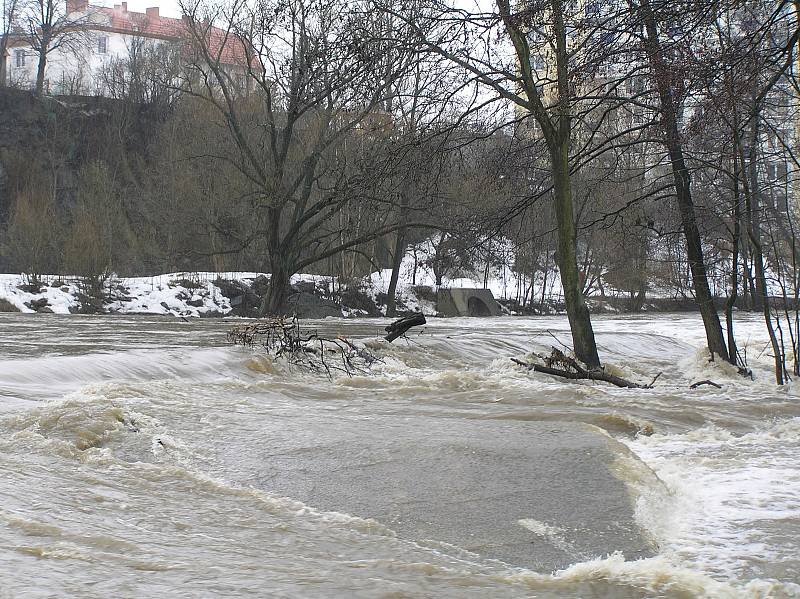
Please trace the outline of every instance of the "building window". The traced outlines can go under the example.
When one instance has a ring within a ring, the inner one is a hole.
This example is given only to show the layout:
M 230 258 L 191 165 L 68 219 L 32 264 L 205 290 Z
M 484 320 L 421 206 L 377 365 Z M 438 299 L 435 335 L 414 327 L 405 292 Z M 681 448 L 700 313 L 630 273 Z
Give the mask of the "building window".
M 767 174 L 769 181 L 775 181 L 778 177 L 778 165 L 773 162 L 767 164 Z
M 97 50 L 98 54 L 107 54 L 107 46 L 108 36 L 100 36 L 98 39 Z
M 241 73 L 234 73 L 234 79 L 235 89 L 240 93 L 244 93 L 245 89 L 245 76 Z
M 633 76 L 627 81 L 628 91 L 629 95 L 636 95 L 640 94 L 645 91 L 646 83 L 644 78 L 640 76 Z
M 26 54 L 24 50 L 17 49 L 14 53 L 14 64 L 16 68 L 21 68 L 25 66 L 26 60 Z

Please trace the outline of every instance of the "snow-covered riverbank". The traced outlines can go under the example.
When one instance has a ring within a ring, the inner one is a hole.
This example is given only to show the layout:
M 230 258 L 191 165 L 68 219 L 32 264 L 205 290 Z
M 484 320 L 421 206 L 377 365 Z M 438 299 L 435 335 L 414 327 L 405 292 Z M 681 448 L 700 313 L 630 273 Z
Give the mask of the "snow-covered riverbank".
M 91 311 L 127 314 L 158 314 L 188 317 L 211 317 L 235 314 L 242 302 L 250 302 L 250 309 L 259 298 L 259 286 L 267 283 L 269 274 L 246 272 L 215 273 L 207 272 L 180 272 L 147 277 L 112 277 L 105 283 L 103 297 Z M 77 278 L 52 275 L 43 277 L 35 285 L 23 274 L 0 274 L 0 311 L 10 311 L 66 314 L 86 311 L 87 297 Z M 374 315 L 382 313 L 381 296 L 386 293 L 390 271 L 374 272 L 362 281 L 356 291 L 362 301 L 354 301 L 348 306 L 347 296 L 335 297 L 342 292 L 335 278 L 309 274 L 299 274 L 292 277 L 293 292 L 313 300 L 316 305 L 307 308 L 325 311 L 315 316 L 362 316 L 370 313 L 363 305 L 363 301 L 372 302 Z M 410 285 L 402 284 L 398 288 L 399 305 L 406 310 L 420 310 L 429 316 L 436 313 L 435 302 L 418 297 Z
M 144 277 L 111 277 L 104 282 L 102 295 L 88 293 L 77 276 L 43 275 L 35 284 L 24 274 L 0 274 L 0 312 L 147 314 L 189 317 L 256 316 L 269 282 L 270 274 L 251 272 L 178 272 Z M 385 316 L 391 270 L 375 271 L 361 279 L 342 282 L 335 277 L 311 274 L 296 274 L 291 277 L 292 288 L 288 303 L 300 318 Z M 483 289 L 485 285 L 500 305 L 502 314 L 545 315 L 563 313 L 563 298 L 560 286 L 550 281 L 548 289 L 535 289 L 536 301 L 521 307 L 515 286 L 509 294 L 508 279 L 500 272 L 494 272 L 485 281 L 472 278 L 447 279 L 438 287 L 431 272 L 403 264 L 396 291 L 397 310 L 402 313 L 420 311 L 427 316 L 441 315 L 436 307 L 438 289 Z M 693 299 L 676 297 L 662 291 L 651 291 L 641 309 L 645 312 L 694 311 Z M 627 295 L 611 290 L 611 294 L 586 298 L 592 313 L 619 313 L 629 311 L 629 299 Z
M 231 311 L 230 301 L 213 282 L 196 280 L 193 285 L 182 272 L 154 277 L 115 278 L 107 282 L 105 288 L 107 296 L 103 304 L 103 312 L 118 313 L 175 314 L 185 316 L 222 315 Z M 2 274 L 0 278 L 0 298 L 21 312 L 47 312 L 59 314 L 78 313 L 82 308 L 82 290 L 77 280 L 71 278 L 47 277 L 42 280 L 40 285 L 31 286 L 21 274 Z

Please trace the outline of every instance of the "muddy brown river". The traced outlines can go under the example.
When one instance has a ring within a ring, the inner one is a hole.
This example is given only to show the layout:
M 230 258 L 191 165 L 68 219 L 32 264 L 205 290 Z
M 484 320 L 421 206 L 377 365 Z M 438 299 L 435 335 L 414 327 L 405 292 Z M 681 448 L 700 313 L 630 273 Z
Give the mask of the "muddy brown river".
M 390 345 L 378 338 L 385 321 L 328 319 L 303 323 L 324 333 L 348 336 L 381 359 L 367 373 L 330 379 L 270 360 L 257 350 L 228 346 L 224 335 L 234 320 L 0 314 L 0 598 L 277 597 L 547 597 L 800 597 L 800 398 L 797 387 L 775 387 L 761 323 L 747 314 L 737 328 L 757 380 L 746 381 L 724 366 L 707 362 L 699 315 L 687 314 L 594 318 L 602 360 L 625 376 L 646 383 L 662 371 L 654 390 L 619 389 L 600 383 L 566 381 L 520 369 L 509 360 L 569 340 L 566 318 L 429 319 L 429 325 Z M 709 378 L 723 386 L 689 389 L 689 383 Z

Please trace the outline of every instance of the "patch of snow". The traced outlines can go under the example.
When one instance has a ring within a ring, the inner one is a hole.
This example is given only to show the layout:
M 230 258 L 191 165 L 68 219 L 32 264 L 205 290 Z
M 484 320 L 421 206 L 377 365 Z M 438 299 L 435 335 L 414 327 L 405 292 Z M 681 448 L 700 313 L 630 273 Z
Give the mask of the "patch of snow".
M 0 274 L 0 298 L 4 299 L 24 313 L 32 313 L 36 311 L 25 304 L 44 298 L 47 299 L 47 307 L 51 309 L 53 313 L 62 314 L 70 314 L 70 308 L 76 308 L 78 304 L 76 297 L 78 292 L 78 288 L 74 281 L 70 282 L 60 278 L 52 277 L 52 281 L 65 283 L 56 287 L 43 282 L 38 293 L 31 293 L 18 288 L 26 283 L 24 275 L 10 274 Z

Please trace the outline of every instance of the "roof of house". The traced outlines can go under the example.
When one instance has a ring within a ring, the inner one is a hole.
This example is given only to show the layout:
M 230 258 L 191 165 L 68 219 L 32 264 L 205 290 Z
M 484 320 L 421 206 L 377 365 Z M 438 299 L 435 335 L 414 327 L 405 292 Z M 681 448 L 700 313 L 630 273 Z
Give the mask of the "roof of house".
M 96 15 L 103 14 L 109 18 L 110 28 L 130 33 L 138 33 L 166 38 L 181 39 L 186 33 L 185 25 L 182 19 L 159 16 L 158 10 L 148 13 L 143 13 L 127 10 L 127 2 L 121 5 L 117 5 L 113 8 L 96 6 L 89 6 L 87 10 Z
M 104 24 L 104 19 L 91 18 L 89 28 L 99 30 L 108 30 L 119 33 L 177 41 L 189 39 L 188 17 L 178 18 L 160 16 L 158 8 L 148 8 L 145 13 L 128 11 L 126 1 L 112 8 L 76 3 L 71 6 L 92 15 L 108 17 Z M 230 65 L 244 65 L 247 61 L 247 54 L 243 43 L 233 35 L 217 27 L 211 26 L 206 33 L 209 50 L 213 57 L 221 50 L 220 63 Z
M 91 5 L 85 0 L 67 0 L 67 8 L 68 14 L 78 13 L 76 19 L 86 20 L 82 26 L 91 30 L 112 32 L 173 41 L 190 40 L 188 17 L 176 18 L 160 16 L 158 7 L 149 8 L 143 13 L 127 10 L 127 1 L 113 7 L 113 8 Z M 218 27 L 210 26 L 206 32 L 207 47 L 212 56 L 219 54 L 220 63 L 224 65 L 244 66 L 248 59 L 245 43 L 235 36 Z M 27 34 L 12 34 L 9 38 L 6 55 L 8 57 L 11 48 L 29 45 Z

